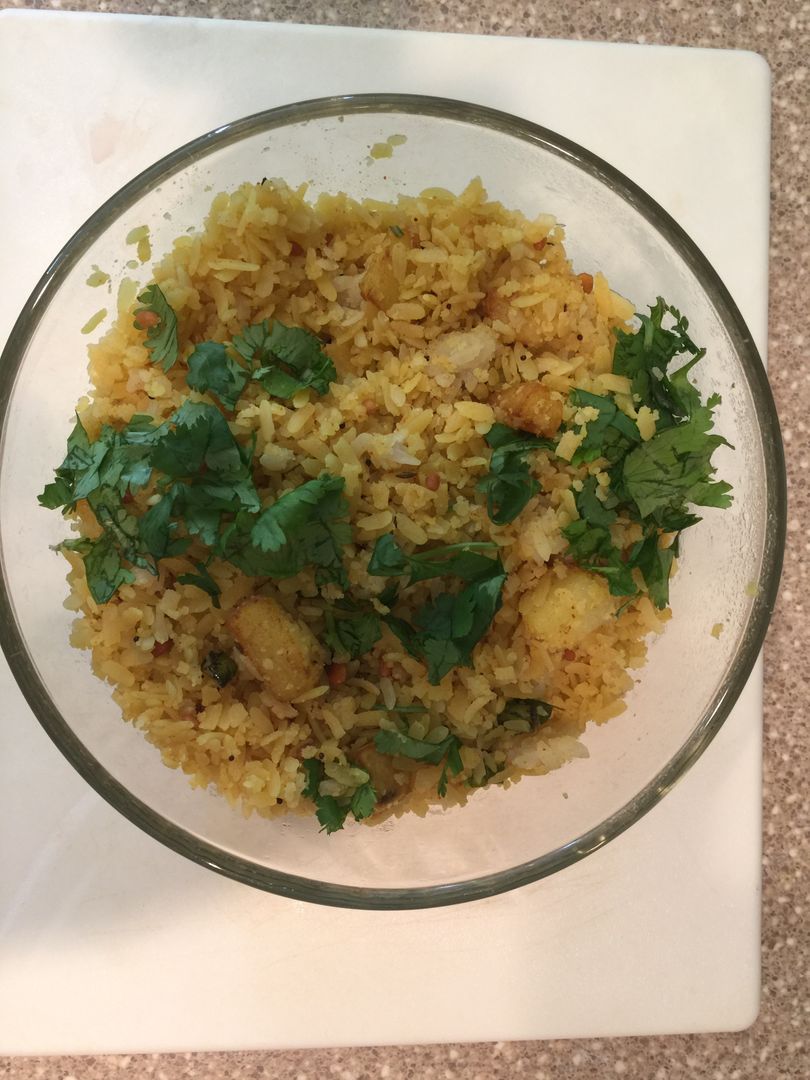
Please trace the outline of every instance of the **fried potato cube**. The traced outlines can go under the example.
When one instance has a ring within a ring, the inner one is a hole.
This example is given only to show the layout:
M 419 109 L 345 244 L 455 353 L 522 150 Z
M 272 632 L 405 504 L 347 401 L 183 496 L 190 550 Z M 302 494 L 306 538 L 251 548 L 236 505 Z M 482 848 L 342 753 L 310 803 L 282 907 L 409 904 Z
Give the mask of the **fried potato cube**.
M 555 435 L 561 425 L 563 414 L 563 401 L 541 382 L 533 382 L 522 382 L 508 387 L 500 393 L 495 404 L 496 413 L 501 421 L 514 428 L 527 431 L 542 437 L 549 438 Z
M 614 615 L 616 604 L 603 577 L 578 569 L 570 569 L 564 578 L 559 579 L 549 574 L 533 589 L 522 598 L 520 608 L 524 629 L 529 637 L 541 640 L 551 649 L 575 648 L 591 633 Z
M 360 292 L 363 298 L 373 303 L 382 310 L 386 310 L 399 300 L 400 284 L 394 272 L 391 256 L 386 251 L 376 251 L 369 256 L 366 265 L 365 272 L 360 283 Z
M 291 701 L 320 684 L 324 677 L 324 655 L 319 643 L 309 629 L 269 596 L 252 596 L 243 601 L 230 615 L 227 622 L 229 631 L 269 689 L 280 701 Z

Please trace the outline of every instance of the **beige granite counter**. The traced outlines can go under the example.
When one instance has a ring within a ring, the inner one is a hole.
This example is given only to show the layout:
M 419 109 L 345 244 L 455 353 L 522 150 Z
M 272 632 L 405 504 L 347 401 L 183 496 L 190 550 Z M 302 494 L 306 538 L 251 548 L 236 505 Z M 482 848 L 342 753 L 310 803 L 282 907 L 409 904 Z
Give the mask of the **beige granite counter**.
M 807 657 L 810 635 L 803 602 L 810 523 L 810 493 L 806 478 L 810 400 L 809 332 L 806 325 L 809 252 L 810 3 L 799 0 L 642 0 L 636 5 L 623 0 L 544 0 L 481 0 L 475 5 L 456 0 L 214 0 L 0 0 L 0 6 L 203 16 L 739 48 L 764 53 L 773 71 L 773 145 L 770 328 L 770 372 L 786 442 L 790 499 L 787 556 L 781 596 L 766 646 L 763 963 L 762 1014 L 752 1028 L 739 1034 L 603 1040 L 289 1052 L 63 1058 L 0 1059 L 0 1076 L 29 1080 L 99 1080 L 103 1077 L 208 1078 L 295 1080 L 384 1080 L 484 1080 L 513 1077 L 541 1080 L 618 1077 L 628 1080 L 802 1080 L 810 1075 L 810 923 L 807 912 L 810 869 L 810 810 L 805 773 L 810 765 L 810 701 Z

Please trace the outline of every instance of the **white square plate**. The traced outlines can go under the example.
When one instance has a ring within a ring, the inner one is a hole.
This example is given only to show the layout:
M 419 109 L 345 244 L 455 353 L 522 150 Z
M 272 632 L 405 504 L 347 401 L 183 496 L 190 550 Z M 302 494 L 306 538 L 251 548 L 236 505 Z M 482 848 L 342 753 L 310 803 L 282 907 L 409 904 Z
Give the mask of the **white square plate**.
M 760 666 L 720 734 L 696 767 L 658 808 L 611 845 L 554 877 L 510 894 L 457 908 L 407 913 L 370 913 L 319 908 L 259 893 L 194 866 L 142 834 L 86 788 L 46 738 L 0 660 L 0 1053 L 153 1051 L 545 1038 L 737 1029 L 752 1023 L 759 1001 Z M 275 105 L 328 94 L 377 91 L 429 93 L 465 99 L 517 113 L 577 140 L 627 173 L 678 219 L 714 263 L 744 314 L 761 350 L 766 338 L 770 80 L 762 58 L 748 53 L 211 21 L 4 11 L 0 20 L 0 124 L 4 141 L 0 188 L 0 341 L 53 254 L 100 202 L 162 154 L 223 122 Z

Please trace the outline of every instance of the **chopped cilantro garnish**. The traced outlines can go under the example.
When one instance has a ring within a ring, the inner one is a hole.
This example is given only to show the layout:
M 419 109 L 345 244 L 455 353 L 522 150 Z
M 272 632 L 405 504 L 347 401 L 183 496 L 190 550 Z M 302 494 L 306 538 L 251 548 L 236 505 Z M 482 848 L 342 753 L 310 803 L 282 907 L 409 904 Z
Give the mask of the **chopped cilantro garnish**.
M 65 545 L 68 549 L 78 551 L 83 558 L 88 588 L 96 604 L 106 603 L 122 584 L 131 583 L 134 579 L 133 572 L 123 565 L 121 554 L 116 545 L 112 534 L 106 533 L 96 540 L 83 539 L 75 541 L 68 541 Z
M 569 545 L 568 554 L 573 557 L 580 566 L 606 577 L 612 596 L 634 596 L 638 591 L 633 576 L 631 563 L 624 561 L 621 550 L 614 546 L 610 531 L 605 526 L 588 524 L 587 520 L 579 519 L 561 530 Z
M 311 386 L 318 394 L 326 394 L 337 376 L 333 362 L 323 350 L 321 343 L 316 336 L 303 328 L 287 326 L 276 320 L 270 323 L 266 320 L 247 328 L 232 341 L 233 347 L 251 367 L 253 378 L 272 396 L 289 399 L 302 389 Z
M 501 605 L 506 573 L 502 562 L 498 559 L 486 560 L 489 565 L 473 580 L 457 594 L 441 593 L 417 611 L 413 625 L 391 614 L 384 617 L 385 623 L 399 639 L 408 653 L 426 664 L 429 681 L 436 686 L 454 666 L 471 666 L 473 649 L 487 632 L 494 617 Z
M 168 372 L 178 359 L 177 318 L 158 284 L 151 284 L 137 298 L 142 306 L 135 311 L 135 326 L 139 329 L 146 329 L 146 347 L 150 354 L 152 362 L 161 366 L 164 372 Z M 142 313 L 148 313 L 151 317 L 148 322 Z
M 622 412 L 611 398 L 597 395 L 580 389 L 573 389 L 569 396 L 570 403 L 582 408 L 594 408 L 600 415 L 587 423 L 585 437 L 571 459 L 573 465 L 586 464 L 600 458 L 605 458 L 611 463 L 626 454 L 629 448 L 640 441 L 640 435 L 636 424 Z
M 641 572 L 650 597 L 656 607 L 663 608 L 669 603 L 669 580 L 672 564 L 678 553 L 678 542 L 677 537 L 669 547 L 661 548 L 657 530 L 653 530 L 642 543 L 634 547 L 632 555 L 633 562 Z
M 700 394 L 687 378 L 688 372 L 705 354 L 705 349 L 698 348 L 688 335 L 688 320 L 659 296 L 649 315 L 638 314 L 641 326 L 638 332 L 629 332 L 617 329 L 613 363 L 613 372 L 631 378 L 632 392 L 639 402 L 659 412 L 658 429 L 671 426 L 673 422 L 690 416 L 700 404 Z M 668 375 L 667 367 L 677 355 L 690 355 L 688 362 L 672 375 Z M 669 329 L 664 328 L 663 321 L 668 314 L 675 321 Z
M 596 494 L 599 487 L 595 476 L 589 476 L 583 483 L 581 491 L 575 493 L 575 500 L 578 512 L 581 518 L 591 525 L 602 526 L 609 526 L 617 520 L 617 514 L 614 508 L 617 502 L 615 495 L 607 490 L 603 499 L 598 498 Z
M 351 541 L 351 529 L 347 521 L 348 504 L 343 493 L 345 481 L 324 472 L 318 479 L 306 482 L 283 496 L 256 516 L 251 513 L 238 513 L 232 525 L 225 529 L 216 550 L 219 555 L 228 560 L 249 575 L 282 578 L 293 576 L 309 565 L 316 566 L 316 579 L 320 585 L 333 581 L 345 588 L 348 584 L 342 558 L 343 550 Z
M 197 573 L 188 573 L 179 575 L 177 578 L 178 583 L 183 584 L 193 585 L 208 593 L 212 598 L 214 607 L 219 609 L 220 605 L 219 597 L 220 593 L 219 587 L 210 574 L 205 563 L 195 560 L 194 563 Z
M 302 791 L 303 796 L 314 801 L 319 796 L 318 787 L 324 776 L 323 764 L 316 758 L 303 759 L 301 764 L 307 779 L 304 787 Z
M 409 575 L 409 584 L 449 574 L 471 581 L 491 571 L 493 560 L 484 556 L 480 552 L 497 550 L 497 545 L 491 542 L 474 542 L 440 546 L 410 555 L 403 551 L 392 534 L 386 534 L 377 540 L 367 571 L 374 576 L 395 577 Z
M 623 461 L 616 488 L 619 497 L 632 503 L 642 519 L 651 518 L 664 529 L 682 528 L 680 523 L 689 503 L 725 508 L 730 505 L 730 484 L 712 479 L 716 469 L 711 463 L 712 454 L 720 446 L 729 444 L 722 436 L 709 434 L 713 421 L 712 410 L 705 406 L 694 410 L 689 419 L 661 431 L 627 455 Z
M 189 387 L 200 392 L 209 392 L 215 395 L 227 409 L 233 410 L 251 376 L 250 371 L 232 358 L 224 344 L 211 341 L 205 341 L 198 345 L 189 357 L 186 379 Z
M 324 765 L 316 757 L 301 761 L 307 780 L 301 794 L 315 803 L 317 819 L 328 835 L 343 828 L 347 816 L 350 812 L 358 822 L 366 818 L 373 812 L 377 802 L 377 795 L 369 778 L 349 796 L 338 797 L 320 794 L 320 785 L 324 778 Z
M 79 499 L 85 499 L 105 532 L 103 545 L 72 547 L 84 557 L 91 593 L 100 604 L 111 598 L 119 585 L 132 580 L 125 565 L 142 567 L 156 575 L 158 560 L 184 554 L 194 538 L 213 555 L 229 560 L 251 576 L 288 577 L 313 564 L 319 583 L 347 584 L 341 554 L 351 538 L 343 480 L 326 474 L 297 488 L 263 510 L 252 479 L 252 445 L 239 445 L 218 407 L 189 401 L 160 426 L 139 415 L 118 431 L 106 426 L 92 443 L 79 420 L 69 438 L 67 455 L 38 500 L 43 506 L 71 511 Z M 156 498 L 141 516 L 133 515 L 126 503 L 127 494 L 154 481 Z M 202 562 L 194 561 L 198 572 L 181 575 L 179 581 L 200 587 L 218 601 L 218 587 Z
M 381 624 L 380 617 L 370 603 L 344 599 L 335 603 L 325 614 L 326 628 L 324 634 L 324 641 L 334 656 L 349 660 L 358 658 L 370 650 L 381 637 Z
M 154 447 L 151 458 L 152 467 L 173 478 L 196 476 L 204 469 L 223 481 L 236 481 L 245 479 L 246 464 L 241 450 L 220 410 L 209 404 L 186 401 L 172 417 L 173 426 Z M 250 501 L 257 505 L 255 495 Z
M 588 477 L 575 497 L 579 518 L 562 530 L 569 543 L 568 553 L 582 567 L 606 577 L 613 595 L 632 597 L 639 591 L 634 571 L 639 571 L 650 598 L 659 609 L 668 603 L 670 571 L 678 550 L 676 542 L 662 547 L 662 533 L 678 533 L 701 520 L 691 506 L 730 506 L 730 484 L 717 480 L 711 458 L 718 447 L 729 444 L 722 436 L 710 434 L 719 395 L 711 395 L 703 406 L 697 389 L 689 380 L 690 371 L 706 353 L 689 338 L 687 319 L 660 297 L 648 315 L 639 315 L 641 329 L 634 333 L 618 330 L 613 371 L 630 379 L 634 405 L 652 410 L 656 431 L 644 442 L 638 427 L 609 396 L 598 396 L 579 389 L 571 391 L 570 402 L 578 407 L 595 409 L 598 415 L 585 424 L 585 436 L 571 460 L 574 466 L 605 459 L 610 487 L 598 487 L 595 477 Z M 642 526 L 643 538 L 624 552 L 614 545 L 609 526 L 622 519 Z M 686 354 L 689 359 L 670 375 L 666 369 L 677 356 Z M 667 315 L 674 321 L 670 327 L 663 326 Z
M 151 450 L 150 445 L 166 431 L 165 425 L 156 426 L 150 417 L 136 416 L 119 431 L 105 425 L 96 440 L 91 442 L 79 418 L 67 442 L 67 455 L 56 471 L 56 480 L 47 486 L 39 497 L 40 504 L 48 508 L 64 507 L 67 512 L 98 488 L 102 487 L 115 489 L 122 496 L 128 491 L 136 491 L 147 483 L 151 474 L 151 466 L 148 461 Z
M 182 553 L 190 542 L 188 538 L 177 539 L 173 535 L 179 524 L 171 519 L 174 502 L 174 492 L 170 491 L 165 494 L 139 518 L 138 527 L 143 548 L 151 553 L 155 559 Z
M 489 518 L 496 524 L 503 525 L 515 519 L 539 490 L 539 484 L 530 473 L 528 459 L 529 454 L 539 449 L 552 450 L 554 444 L 549 440 L 496 423 L 490 429 L 484 439 L 492 449 L 489 474 L 477 483 L 477 490 L 486 493 Z
M 301 390 L 311 386 L 318 394 L 325 394 L 337 377 L 336 369 L 317 336 L 301 327 L 290 327 L 278 321 L 265 321 L 248 326 L 232 340 L 231 347 L 247 366 L 232 356 L 226 344 L 207 340 L 197 345 L 189 357 L 186 381 L 193 390 L 213 393 L 227 409 L 233 409 L 250 379 L 257 381 L 268 394 L 288 400 Z M 135 311 L 134 326 L 147 332 L 145 343 L 153 361 L 168 372 L 178 359 L 177 317 L 159 286 L 153 283 L 137 297 L 142 306 Z
M 391 534 L 378 539 L 369 564 L 369 573 L 380 576 L 409 576 L 409 585 L 448 574 L 459 577 L 469 584 L 456 595 L 441 593 L 418 611 L 413 625 L 390 613 L 382 619 L 411 655 L 426 663 L 430 682 L 436 685 L 454 667 L 471 665 L 471 651 L 487 631 L 501 604 L 501 595 L 506 573 L 500 558 L 489 558 L 480 553 L 497 547 L 492 543 L 476 543 L 442 546 L 409 555 L 400 548 Z M 397 594 L 391 592 L 387 599 L 394 603 Z
M 359 821 L 370 816 L 374 810 L 377 802 L 377 797 L 375 789 L 369 780 L 357 788 L 351 798 L 349 808 L 355 819 Z
M 457 736 L 450 734 L 438 743 L 432 743 L 426 740 L 414 738 L 398 731 L 382 730 L 376 734 L 374 742 L 377 750 L 382 753 L 402 756 L 414 760 L 436 765 L 444 764 L 438 783 L 438 793 L 442 798 L 446 794 L 448 775 L 457 775 L 463 771 L 463 764 L 460 755 L 461 744 Z

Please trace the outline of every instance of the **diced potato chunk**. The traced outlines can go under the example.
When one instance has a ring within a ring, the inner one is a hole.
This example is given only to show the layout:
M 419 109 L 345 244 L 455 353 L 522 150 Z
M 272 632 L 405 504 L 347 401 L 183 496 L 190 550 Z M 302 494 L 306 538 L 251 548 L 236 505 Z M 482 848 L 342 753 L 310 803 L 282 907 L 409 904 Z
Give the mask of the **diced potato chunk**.
M 591 633 L 614 615 L 616 604 L 605 581 L 601 576 L 577 569 L 571 569 L 562 580 L 548 574 L 540 584 L 523 597 L 520 607 L 524 628 L 529 637 L 539 639 L 552 649 L 575 648 Z
M 542 437 L 549 438 L 556 434 L 562 421 L 563 411 L 563 401 L 541 382 L 520 382 L 501 391 L 496 403 L 496 411 L 500 420 L 514 428 L 527 431 Z
M 391 256 L 386 251 L 375 251 L 367 260 L 365 272 L 360 283 L 360 292 L 363 298 L 373 303 L 382 310 L 386 310 L 399 300 L 400 284 L 394 272 Z
M 320 645 L 307 627 L 292 616 L 270 596 L 252 596 L 243 601 L 230 615 L 227 623 L 229 631 L 274 696 L 283 701 L 291 701 L 320 684 L 324 677 L 324 658 Z

